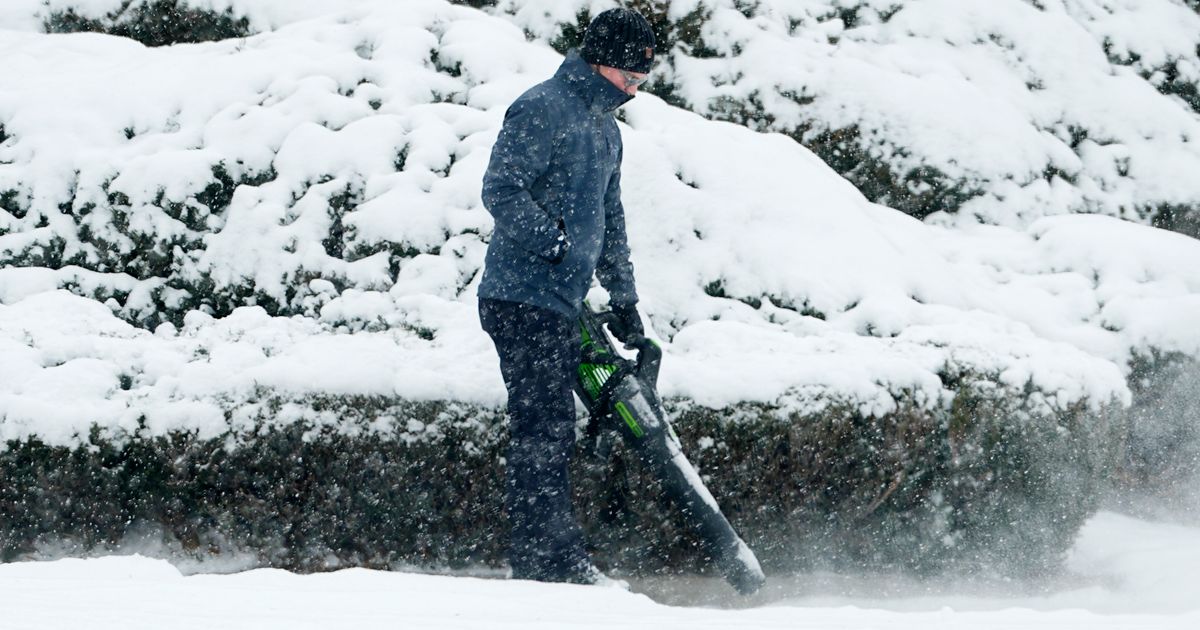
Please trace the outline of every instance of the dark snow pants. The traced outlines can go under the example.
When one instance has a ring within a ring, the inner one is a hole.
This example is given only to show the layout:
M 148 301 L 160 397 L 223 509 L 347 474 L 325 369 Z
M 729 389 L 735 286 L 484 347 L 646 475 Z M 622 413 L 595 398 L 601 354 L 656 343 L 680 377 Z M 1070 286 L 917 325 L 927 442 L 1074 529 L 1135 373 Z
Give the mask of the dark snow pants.
M 509 558 L 514 578 L 548 581 L 568 581 L 581 575 L 590 564 L 582 539 L 582 532 L 573 512 L 568 466 L 575 442 L 575 412 L 573 386 L 580 353 L 578 322 L 555 311 L 514 302 L 480 299 L 479 310 L 482 327 L 491 336 L 499 354 L 502 376 L 507 388 L 510 443 L 507 455 L 505 504 L 511 530 Z

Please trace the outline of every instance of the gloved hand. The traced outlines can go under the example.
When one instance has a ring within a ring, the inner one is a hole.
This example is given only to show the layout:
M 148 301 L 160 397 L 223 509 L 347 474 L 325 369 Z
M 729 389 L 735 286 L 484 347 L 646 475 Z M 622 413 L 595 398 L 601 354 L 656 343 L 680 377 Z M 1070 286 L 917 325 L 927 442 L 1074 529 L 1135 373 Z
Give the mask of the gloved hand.
M 611 310 L 616 320 L 610 323 L 609 328 L 614 337 L 621 342 L 627 345 L 644 337 L 644 329 L 635 304 L 613 305 Z
M 559 234 L 555 243 L 547 253 L 546 258 L 551 264 L 556 265 L 560 263 L 564 260 L 571 245 L 566 232 L 564 220 L 560 218 L 558 221 Z

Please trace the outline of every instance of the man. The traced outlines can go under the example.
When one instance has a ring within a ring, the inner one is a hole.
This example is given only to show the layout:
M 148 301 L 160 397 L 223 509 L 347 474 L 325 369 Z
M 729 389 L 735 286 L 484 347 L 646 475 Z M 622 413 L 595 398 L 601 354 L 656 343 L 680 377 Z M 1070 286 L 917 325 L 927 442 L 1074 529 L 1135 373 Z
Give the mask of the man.
M 510 443 L 507 458 L 505 503 L 511 527 L 509 558 L 514 578 L 592 584 L 606 579 L 590 562 L 571 503 L 568 465 L 574 446 L 575 409 L 572 386 L 580 354 L 578 315 L 594 273 L 610 294 L 610 305 L 620 322 L 609 328 L 618 339 L 629 344 L 643 337 L 620 197 L 621 137 L 612 112 L 634 96 L 652 66 L 655 40 L 649 24 L 639 13 L 625 9 L 613 9 L 597 15 L 588 26 L 580 50 L 570 52 L 554 76 L 524 93 L 508 109 L 483 182 L 483 201 L 496 221 L 479 290 L 481 323 L 496 345 L 507 390 Z

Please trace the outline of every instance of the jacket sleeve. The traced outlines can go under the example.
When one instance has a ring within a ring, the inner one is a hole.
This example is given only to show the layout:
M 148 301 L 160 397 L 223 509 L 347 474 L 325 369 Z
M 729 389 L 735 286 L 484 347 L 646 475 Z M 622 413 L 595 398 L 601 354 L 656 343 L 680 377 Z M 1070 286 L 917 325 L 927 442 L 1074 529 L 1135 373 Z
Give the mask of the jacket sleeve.
M 620 189 L 620 165 L 623 155 L 619 154 L 617 165 L 609 181 L 604 200 L 605 212 L 605 230 L 603 248 L 598 262 L 596 274 L 601 284 L 610 293 L 610 305 L 632 305 L 638 302 L 634 279 L 633 266 L 630 260 L 630 250 L 627 240 L 625 221 Z
M 543 104 L 535 99 L 518 99 L 507 111 L 503 125 L 491 154 L 489 165 L 483 179 L 482 198 L 485 206 L 494 218 L 495 229 L 530 252 L 545 257 L 551 257 L 560 233 L 556 220 L 534 201 L 531 192 L 534 182 L 548 170 L 552 153 L 554 132 L 552 121 Z

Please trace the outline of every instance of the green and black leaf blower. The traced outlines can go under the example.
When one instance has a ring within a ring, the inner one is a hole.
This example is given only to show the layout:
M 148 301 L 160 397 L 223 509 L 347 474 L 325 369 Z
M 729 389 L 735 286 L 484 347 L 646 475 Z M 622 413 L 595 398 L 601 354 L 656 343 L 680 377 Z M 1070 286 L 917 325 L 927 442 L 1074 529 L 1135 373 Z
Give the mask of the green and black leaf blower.
M 643 336 L 626 347 L 638 349 L 636 362 L 618 355 L 612 341 L 602 326 L 615 320 L 611 312 L 596 312 L 585 302 L 580 320 L 582 347 L 576 390 L 588 409 L 590 416 L 588 433 L 593 436 L 605 428 L 615 430 L 644 466 L 659 478 L 669 499 L 683 514 L 686 522 L 704 542 L 707 552 L 725 578 L 740 594 L 747 595 L 756 592 L 766 581 L 756 557 L 727 520 L 696 470 L 683 453 L 680 442 L 666 417 L 655 387 L 663 351 L 653 342 Z

